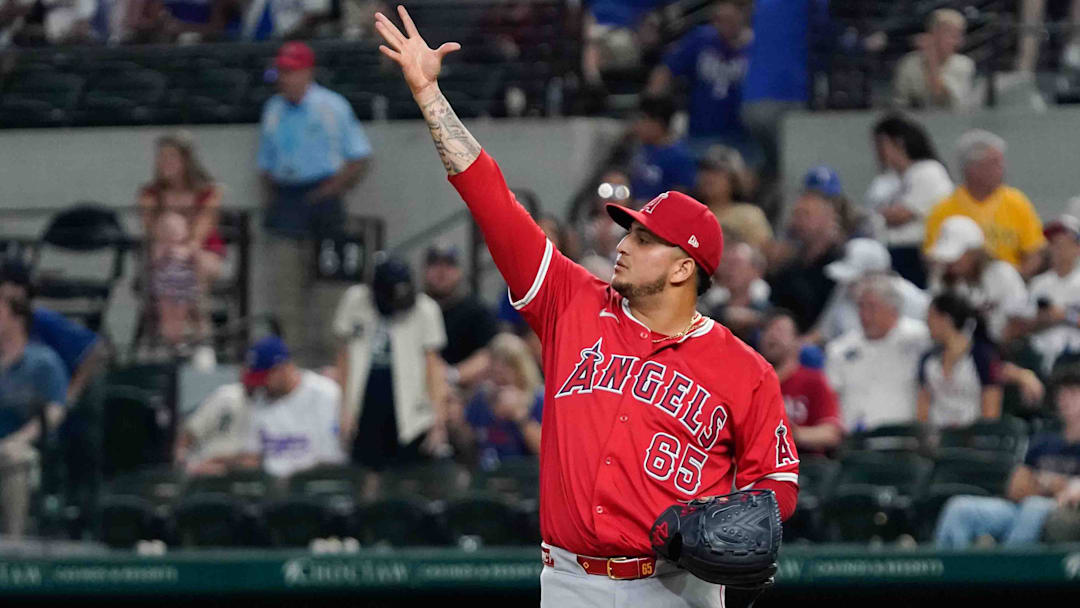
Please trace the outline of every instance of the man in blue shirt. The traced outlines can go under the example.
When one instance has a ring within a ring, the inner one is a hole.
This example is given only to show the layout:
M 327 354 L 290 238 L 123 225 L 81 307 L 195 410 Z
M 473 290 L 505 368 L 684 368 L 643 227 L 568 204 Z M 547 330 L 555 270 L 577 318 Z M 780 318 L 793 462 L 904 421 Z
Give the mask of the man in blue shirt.
M 0 297 L 0 515 L 0 534 L 7 538 L 22 537 L 29 512 L 30 481 L 39 456 L 33 444 L 42 434 L 41 419 L 43 414 L 49 427 L 53 428 L 63 419 L 67 377 L 58 356 L 45 346 L 29 342 L 31 311 L 27 300 L 10 297 Z
M 685 142 L 676 141 L 671 134 L 671 120 L 675 112 L 675 105 L 671 97 L 647 95 L 640 100 L 638 113 L 632 125 L 633 132 L 639 144 L 630 162 L 631 193 L 637 201 L 650 201 L 662 192 L 674 190 L 688 192 L 695 182 L 697 165 Z
M 720 143 L 739 148 L 746 158 L 745 135 L 739 114 L 742 100 L 742 88 L 747 66 L 747 53 L 752 36 L 747 24 L 746 9 L 738 0 L 716 0 L 713 4 L 713 17 L 711 23 L 698 26 L 683 36 L 665 56 L 662 64 L 653 69 L 647 88 L 650 93 L 657 94 L 669 91 L 674 77 L 687 79 L 689 87 L 689 114 L 688 145 L 698 158 L 711 145 Z
M 315 83 L 313 77 L 315 59 L 312 49 L 302 42 L 290 42 L 283 45 L 276 59 L 278 94 L 267 101 L 262 114 L 257 162 L 267 189 L 266 228 L 282 236 L 302 238 L 340 231 L 345 219 L 343 196 L 356 184 L 367 168 L 371 147 L 348 102 L 342 96 Z
M 779 131 L 784 115 L 791 111 L 806 108 L 810 99 L 811 75 L 822 67 L 811 65 L 813 49 L 815 58 L 827 56 L 833 51 L 850 52 L 861 50 L 876 52 L 885 47 L 886 37 L 881 31 L 861 39 L 853 29 L 841 31 L 840 25 L 831 19 L 828 0 L 755 0 L 752 20 L 753 38 L 743 90 L 742 119 L 748 131 L 760 147 L 763 155 L 760 171 L 763 205 L 770 220 L 776 221 L 779 211 L 779 193 L 775 191 L 779 168 Z
M 30 341 L 40 343 L 52 349 L 60 358 L 70 379 L 65 400 L 69 405 L 74 405 L 82 398 L 84 391 L 93 381 L 103 368 L 108 356 L 106 344 L 96 333 L 54 311 L 34 305 L 32 309 L 32 320 L 30 332 Z M 13 297 L 33 303 L 34 295 L 30 269 L 24 264 L 16 260 L 6 260 L 0 268 L 0 297 Z
M 265 189 L 264 223 L 272 237 L 266 241 L 270 249 L 261 259 L 274 269 L 275 294 L 273 311 L 296 350 L 297 358 L 304 364 L 315 364 L 315 354 L 323 352 L 329 337 L 330 313 L 341 293 L 317 288 L 311 281 L 316 257 L 313 239 L 340 234 L 347 223 L 343 197 L 360 179 L 367 170 L 371 147 L 347 100 L 313 81 L 315 58 L 312 49 L 302 42 L 288 42 L 282 46 L 276 59 L 278 94 L 269 99 L 263 109 L 257 162 Z

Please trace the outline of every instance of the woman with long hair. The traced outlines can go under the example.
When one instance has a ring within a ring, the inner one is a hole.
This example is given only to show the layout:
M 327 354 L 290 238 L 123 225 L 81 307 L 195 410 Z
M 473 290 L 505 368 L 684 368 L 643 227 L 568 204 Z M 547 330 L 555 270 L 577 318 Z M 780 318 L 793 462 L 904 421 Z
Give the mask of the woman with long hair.
M 994 345 L 987 336 L 984 325 L 978 313 L 965 299 L 954 293 L 946 292 L 932 299 L 927 314 L 927 325 L 935 345 L 921 360 L 919 370 L 920 387 L 917 408 L 917 419 L 936 428 L 969 425 L 979 419 L 996 419 L 1001 415 L 1002 392 L 1000 381 L 1000 363 Z
M 916 122 L 898 114 L 891 114 L 878 121 L 873 128 L 873 144 L 882 165 L 899 176 L 899 187 L 877 210 L 885 225 L 883 239 L 889 250 L 895 271 L 921 288 L 926 288 L 927 274 L 919 252 L 925 236 L 924 224 L 926 215 L 941 200 L 953 192 L 954 186 L 944 165 L 938 160 L 933 144 L 924 128 Z
M 479 467 L 491 470 L 507 459 L 538 454 L 540 446 L 540 425 L 543 403 L 543 381 L 540 370 L 526 342 L 513 334 L 504 333 L 496 336 L 488 346 L 491 359 L 488 380 L 464 408 L 464 420 L 456 421 L 455 435 L 468 437 L 463 443 L 473 444 Z
M 147 293 L 156 309 L 160 336 L 170 345 L 178 345 L 185 341 L 191 320 L 195 322 L 196 339 L 204 339 L 206 330 L 200 302 L 212 282 L 222 276 L 225 253 L 225 245 L 218 231 L 218 215 L 223 192 L 199 160 L 190 137 L 182 132 L 160 136 L 155 143 L 154 173 L 152 179 L 140 188 L 137 199 L 147 246 Z

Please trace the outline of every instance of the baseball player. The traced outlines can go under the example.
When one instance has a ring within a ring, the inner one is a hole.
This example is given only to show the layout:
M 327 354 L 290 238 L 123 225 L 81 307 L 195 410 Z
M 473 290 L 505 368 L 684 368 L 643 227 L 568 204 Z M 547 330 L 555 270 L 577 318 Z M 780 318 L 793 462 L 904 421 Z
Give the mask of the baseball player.
M 629 232 L 621 241 L 611 283 L 601 281 L 557 251 L 508 188 L 498 166 L 462 124 L 439 89 L 437 79 L 443 59 L 461 45 L 449 42 L 434 50 L 428 47 L 404 8 L 398 7 L 404 34 L 385 15 L 376 14 L 376 28 L 387 44 L 379 50 L 397 63 L 422 112 L 449 177 L 482 230 L 495 263 L 509 285 L 509 298 L 542 339 L 545 392 L 541 445 L 540 512 L 542 540 L 541 606 L 565 608 L 592 606 L 726 606 L 724 588 L 695 577 L 666 560 L 656 561 L 649 531 L 660 513 L 677 502 L 750 488 L 772 490 L 782 518 L 790 516 L 796 505 L 799 462 L 776 376 L 770 365 L 723 326 L 695 312 L 697 297 L 706 288 L 722 254 L 722 232 L 708 208 L 682 193 L 664 192 L 638 211 L 608 205 L 608 213 Z

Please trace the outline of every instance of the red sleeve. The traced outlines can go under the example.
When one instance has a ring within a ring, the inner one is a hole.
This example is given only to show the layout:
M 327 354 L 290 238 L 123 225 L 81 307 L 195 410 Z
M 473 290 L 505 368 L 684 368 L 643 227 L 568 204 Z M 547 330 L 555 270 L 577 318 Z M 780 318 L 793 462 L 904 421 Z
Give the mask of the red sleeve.
M 529 214 L 515 199 L 495 161 L 485 151 L 467 170 L 448 178 L 469 208 L 483 235 L 494 262 L 508 285 L 512 304 L 524 314 L 543 339 L 546 320 L 553 319 L 579 291 L 576 287 L 589 283 L 605 286 L 585 270 L 558 252 Z
M 735 441 L 736 487 L 741 490 L 750 488 L 767 479 L 798 484 L 799 459 L 776 375 L 771 367 L 762 373 L 754 390 L 749 405 L 742 415 L 735 418 L 734 437 Z
M 779 481 L 771 479 L 766 479 L 754 485 L 756 489 L 766 489 L 773 490 L 776 496 L 782 520 L 787 520 L 794 513 L 797 504 L 798 488 L 797 484 L 785 481 Z

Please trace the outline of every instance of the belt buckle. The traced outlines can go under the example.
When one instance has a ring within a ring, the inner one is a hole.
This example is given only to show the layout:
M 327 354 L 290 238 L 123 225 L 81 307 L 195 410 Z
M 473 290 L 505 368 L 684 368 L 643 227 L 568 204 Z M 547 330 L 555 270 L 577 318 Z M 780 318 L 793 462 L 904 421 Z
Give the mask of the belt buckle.
M 635 578 L 639 578 L 639 576 L 629 577 L 622 577 L 615 575 L 612 571 L 612 563 L 625 563 L 637 560 L 640 558 L 619 557 L 611 558 L 606 561 L 606 568 L 608 577 L 612 580 L 630 580 Z M 639 571 L 637 575 L 641 575 Z

